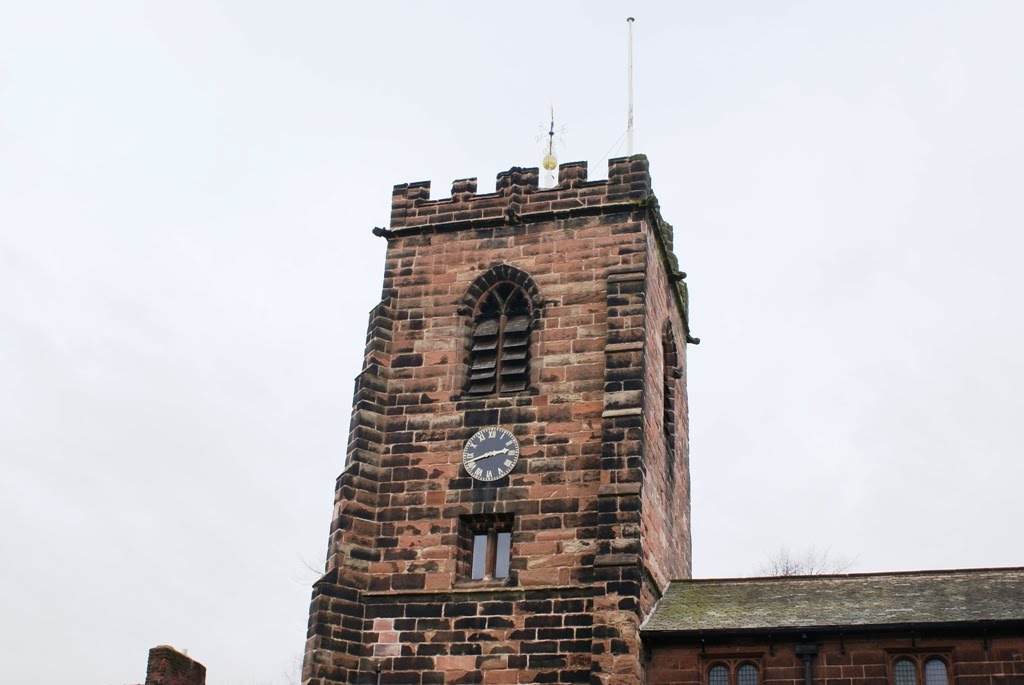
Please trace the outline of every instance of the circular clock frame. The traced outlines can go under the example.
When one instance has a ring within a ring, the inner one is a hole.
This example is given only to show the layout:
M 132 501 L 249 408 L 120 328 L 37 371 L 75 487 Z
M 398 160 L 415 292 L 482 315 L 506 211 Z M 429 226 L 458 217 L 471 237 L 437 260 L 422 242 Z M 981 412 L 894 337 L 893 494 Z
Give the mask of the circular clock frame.
M 466 443 L 463 452 L 463 465 L 467 473 L 476 480 L 484 482 L 491 482 L 507 476 L 515 467 L 518 462 L 520 451 L 518 440 L 509 430 L 499 427 L 489 427 L 478 430 Z

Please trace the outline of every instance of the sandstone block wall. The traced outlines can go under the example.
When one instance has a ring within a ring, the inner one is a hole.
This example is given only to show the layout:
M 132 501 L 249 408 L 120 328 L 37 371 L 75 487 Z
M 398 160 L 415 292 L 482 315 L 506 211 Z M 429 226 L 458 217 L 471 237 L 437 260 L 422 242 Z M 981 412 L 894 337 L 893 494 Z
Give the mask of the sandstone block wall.
M 149 652 L 145 685 L 205 685 L 206 667 L 170 646 L 162 645 L 152 648 Z
M 947 663 L 950 685 L 1024 685 L 1024 631 L 991 633 L 982 628 L 975 627 L 958 630 L 872 633 L 833 634 L 822 637 L 809 636 L 809 643 L 819 644 L 819 651 L 812 661 L 812 677 L 814 685 L 891 685 L 894 681 L 891 667 L 900 658 L 911 658 L 918 662 L 918 674 L 920 678 L 922 664 L 929 658 L 940 658 Z M 716 663 L 731 665 L 749 661 L 759 667 L 762 685 L 804 685 L 804 663 L 796 651 L 796 644 L 801 642 L 799 633 L 769 637 L 730 638 L 725 644 L 708 638 L 703 646 L 694 640 L 679 640 L 674 645 L 656 644 L 651 646 L 651 660 L 648 672 L 648 685 L 707 685 L 707 670 Z
M 678 278 L 667 259 L 653 259 L 646 276 L 645 305 L 648 324 L 644 346 L 645 359 L 644 384 L 649 390 L 644 397 L 644 440 L 642 466 L 644 471 L 642 532 L 644 563 L 654 581 L 645 587 L 652 592 L 641 599 L 644 613 L 650 610 L 669 580 L 691 577 L 690 492 L 688 406 L 686 378 L 686 338 L 678 333 L 685 330 L 684 309 L 676 305 L 679 292 L 675 284 Z M 671 448 L 667 443 L 664 422 L 664 387 L 666 374 L 663 347 L 667 342 L 675 349 L 677 378 L 668 373 L 674 394 L 675 422 Z M 650 230 L 647 234 L 649 254 L 667 249 L 660 231 Z
M 656 322 L 646 305 L 649 274 L 665 257 L 649 234 L 667 228 L 657 215 L 645 157 L 611 160 L 608 181 L 587 182 L 585 164 L 562 165 L 557 189 L 537 188 L 537 169 L 514 169 L 499 176 L 495 193 L 477 195 L 473 178 L 454 183 L 450 199 L 429 201 L 429 183 L 395 186 L 390 229 L 376 231 L 388 240 L 382 301 L 372 313 L 364 367 L 356 383 L 347 465 L 338 480 L 326 573 L 314 588 L 303 678 L 306 683 L 494 683 L 596 683 L 640 685 L 642 667 L 639 634 L 642 589 L 655 577 L 689 571 L 689 530 L 679 533 L 686 549 L 651 569 L 659 550 L 645 555 L 641 527 L 657 532 L 659 512 L 642 510 L 670 499 L 668 491 L 645 497 L 644 488 L 664 490 L 663 475 L 645 479 L 644 398 L 649 340 L 669 322 L 685 346 L 685 320 L 667 282 L 673 266 L 659 267 Z M 517 394 L 481 398 L 464 394 L 473 299 L 496 275 L 522 284 L 534 301 L 529 390 Z M 469 581 L 460 533 L 466 521 L 498 518 L 511 522 L 512 552 L 508 579 Z M 470 479 L 461 466 L 462 445 L 480 428 L 497 425 L 510 429 L 521 443 L 521 459 L 509 477 L 487 484 Z M 684 515 L 677 530 L 688 527 L 688 498 L 671 510 Z

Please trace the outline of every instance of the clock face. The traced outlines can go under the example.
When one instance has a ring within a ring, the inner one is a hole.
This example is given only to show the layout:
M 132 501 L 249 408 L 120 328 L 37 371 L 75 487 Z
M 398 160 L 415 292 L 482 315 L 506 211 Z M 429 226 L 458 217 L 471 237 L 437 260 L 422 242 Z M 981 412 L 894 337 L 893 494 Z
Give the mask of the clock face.
M 481 429 L 468 440 L 464 448 L 463 462 L 467 472 L 475 479 L 482 481 L 493 481 L 508 475 L 515 466 L 519 457 L 519 445 L 514 435 L 509 431 L 503 428 L 494 427 Z

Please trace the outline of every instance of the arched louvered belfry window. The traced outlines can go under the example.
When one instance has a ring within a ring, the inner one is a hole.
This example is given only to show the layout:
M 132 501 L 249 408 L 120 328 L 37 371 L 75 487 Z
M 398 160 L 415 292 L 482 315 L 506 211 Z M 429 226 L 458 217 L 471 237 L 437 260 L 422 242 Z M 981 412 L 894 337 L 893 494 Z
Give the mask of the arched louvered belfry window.
M 472 395 L 484 395 L 515 392 L 525 390 L 529 383 L 529 361 L 532 314 L 531 298 L 523 287 L 512 281 L 501 281 L 492 285 L 482 294 L 477 302 L 473 319 L 468 385 L 467 392 Z
M 677 382 L 680 372 L 678 366 L 678 355 L 674 335 L 671 329 L 667 325 L 662 339 L 663 349 L 663 428 L 670 468 L 672 466 L 676 442 L 676 406 L 677 400 L 676 393 Z

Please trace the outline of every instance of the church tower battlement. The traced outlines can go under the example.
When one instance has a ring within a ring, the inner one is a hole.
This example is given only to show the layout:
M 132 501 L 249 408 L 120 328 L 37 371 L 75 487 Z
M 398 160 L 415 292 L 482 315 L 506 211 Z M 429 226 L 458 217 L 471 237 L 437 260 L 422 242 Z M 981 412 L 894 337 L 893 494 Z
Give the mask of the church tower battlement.
M 388 241 L 381 302 L 371 312 L 363 369 L 356 380 L 346 465 L 338 478 L 325 575 L 314 586 L 302 680 L 308 684 L 576 683 L 640 685 L 645 664 L 638 628 L 670 580 L 690 576 L 688 421 L 685 368 L 689 336 L 686 289 L 672 249 L 672 228 L 661 218 L 644 155 L 610 160 L 607 181 L 587 181 L 586 163 L 561 164 L 556 188 L 538 188 L 538 170 L 514 168 L 498 176 L 495 193 L 476 194 L 476 179 L 457 180 L 448 199 L 430 200 L 429 182 L 395 186 L 390 227 L 373 230 Z
M 455 180 L 449 199 L 430 200 L 430 181 L 395 185 L 392 203 L 391 223 L 393 230 L 414 229 L 424 226 L 443 224 L 458 226 L 468 222 L 482 223 L 507 216 L 510 210 L 516 214 L 525 213 L 534 215 L 606 205 L 618 202 L 640 201 L 652 195 L 647 160 L 642 156 L 610 160 L 607 180 L 587 181 L 588 166 L 584 161 L 559 165 L 559 184 L 552 188 L 540 188 L 538 168 L 514 168 L 498 174 L 494 193 L 477 194 L 477 178 Z

